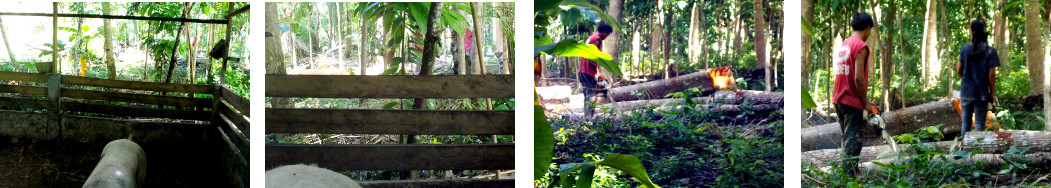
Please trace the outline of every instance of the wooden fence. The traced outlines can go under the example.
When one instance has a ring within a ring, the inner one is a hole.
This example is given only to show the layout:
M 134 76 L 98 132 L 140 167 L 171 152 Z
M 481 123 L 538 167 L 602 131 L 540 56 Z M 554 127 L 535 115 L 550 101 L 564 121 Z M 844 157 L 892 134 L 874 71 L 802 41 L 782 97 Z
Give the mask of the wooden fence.
M 232 151 L 227 160 L 238 166 L 243 164 L 244 168 L 230 168 L 242 171 L 243 177 L 238 177 L 245 186 L 248 181 L 247 170 L 249 155 L 249 144 L 248 133 L 250 126 L 248 119 L 250 115 L 248 100 L 232 92 L 226 87 L 209 85 L 145 82 L 114 80 L 53 74 L 10 72 L 0 71 L 0 101 L 0 107 L 36 111 L 42 109 L 47 112 L 46 133 L 48 139 L 62 138 L 62 132 L 71 116 L 89 114 L 96 116 L 107 116 L 122 119 L 155 119 L 160 118 L 175 121 L 214 124 Z
M 294 164 L 316 164 L 321 167 L 338 171 L 361 170 L 501 170 L 514 169 L 514 144 L 267 144 L 265 153 L 267 169 Z M 266 133 L 385 134 L 424 135 L 514 135 L 514 112 L 509 110 L 485 111 L 441 110 L 334 109 L 278 108 L 266 108 Z M 382 98 L 387 99 L 410 98 L 514 98 L 513 75 L 433 76 L 358 76 L 336 75 L 266 75 L 266 97 L 347 98 Z M 406 180 L 361 182 L 364 187 L 512 187 L 513 180 L 457 179 L 439 179 L 435 180 Z

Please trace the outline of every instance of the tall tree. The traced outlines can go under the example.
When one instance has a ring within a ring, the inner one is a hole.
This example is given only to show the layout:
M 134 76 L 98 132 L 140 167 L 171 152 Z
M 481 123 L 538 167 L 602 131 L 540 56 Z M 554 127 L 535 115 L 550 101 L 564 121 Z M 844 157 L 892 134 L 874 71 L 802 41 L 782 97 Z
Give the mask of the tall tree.
M 812 71 L 812 65 L 810 57 L 811 47 L 813 38 L 810 34 L 805 32 L 801 32 L 802 36 L 801 40 L 802 46 L 801 51 L 802 57 L 801 61 L 802 66 L 801 70 L 802 82 L 801 84 L 803 89 L 809 91 L 809 87 L 810 75 Z M 814 0 L 803 0 L 801 4 L 803 21 L 804 21 L 812 26 L 814 25 Z
M 17 60 L 13 52 L 13 49 L 10 47 L 8 38 L 6 34 L 6 27 L 3 23 L 2 19 L 0 19 L 0 35 L 1 33 L 4 41 L 4 44 L 7 50 L 11 62 L 17 62 Z
M 114 54 L 112 34 L 112 27 L 109 19 L 103 19 L 104 25 L 104 41 L 105 62 L 106 62 L 108 78 L 112 80 L 116 79 L 116 68 L 114 62 Z M 110 14 L 111 10 L 110 2 L 103 2 L 102 5 L 104 14 Z
M 265 71 L 266 74 L 286 74 L 284 58 L 280 37 L 283 34 L 278 25 L 280 18 L 277 13 L 277 3 L 267 2 L 265 5 L 265 42 L 265 50 L 266 54 Z M 271 103 L 273 108 L 285 108 L 292 107 L 292 104 L 290 100 L 286 98 L 273 98 Z
M 890 109 L 891 105 L 890 102 L 890 92 L 891 78 L 893 70 L 891 60 L 892 62 L 892 53 L 894 48 L 893 43 L 893 32 L 888 32 L 885 36 L 882 42 L 880 69 L 882 88 L 882 93 L 883 109 Z M 895 26 L 895 18 L 900 16 L 897 11 L 898 9 L 897 5 L 895 1 L 889 1 L 889 14 L 883 18 L 886 28 L 891 28 Z
M 993 42 L 994 44 L 994 48 L 997 50 L 999 58 L 1001 61 L 1001 68 L 1008 68 L 1010 65 L 1010 61 L 1007 59 L 1010 51 L 1006 42 L 1006 31 L 1008 27 L 1008 22 L 1004 14 L 1006 3 L 1002 0 L 997 0 L 996 7 L 991 11 L 995 14 L 993 22 L 994 26 L 993 32 L 994 36 Z
M 937 76 L 940 71 L 941 67 L 939 62 L 937 44 L 937 25 L 938 19 L 937 15 L 938 9 L 938 0 L 927 0 L 926 16 L 924 30 L 924 39 L 922 49 L 922 78 L 925 88 L 929 88 L 933 87 L 937 80 Z
M 764 8 L 766 3 L 762 0 L 753 0 L 754 21 L 754 49 L 756 54 L 757 66 L 764 69 L 765 91 L 772 91 L 771 79 L 772 73 L 767 57 L 768 54 L 766 49 L 767 45 L 766 28 L 767 26 Z
M 366 51 L 367 45 L 366 45 L 369 33 L 368 28 L 365 24 L 366 24 L 366 16 L 364 12 L 358 15 L 360 19 L 360 29 L 359 52 L 359 56 L 358 60 L 359 60 L 360 75 L 366 75 L 366 65 L 365 67 L 366 61 Z M 361 6 L 366 3 L 359 2 L 357 6 Z
M 1030 95 L 1035 95 L 1040 94 L 1043 90 L 1043 82 L 1046 76 L 1042 74 L 1044 61 L 1044 47 L 1042 37 L 1044 30 L 1042 30 L 1041 21 L 1038 19 L 1026 19 L 1025 24 L 1025 49 L 1027 66 L 1029 71 L 1030 83 L 1031 88 Z M 1040 18 L 1040 5 L 1038 0 L 1026 0 L 1025 9 L 1025 14 L 1027 18 Z
M 618 30 L 613 32 L 608 36 L 607 41 L 603 43 L 602 52 L 608 53 L 612 58 L 613 62 L 619 65 L 621 63 L 620 58 L 620 47 L 621 31 Z M 624 0 L 610 0 L 608 9 L 607 13 L 614 18 L 618 25 L 622 23 L 623 18 L 621 13 L 623 9 Z M 599 69 L 603 75 L 611 75 L 607 77 L 611 83 L 613 82 L 617 82 L 618 77 L 615 76 L 607 71 L 603 69 Z

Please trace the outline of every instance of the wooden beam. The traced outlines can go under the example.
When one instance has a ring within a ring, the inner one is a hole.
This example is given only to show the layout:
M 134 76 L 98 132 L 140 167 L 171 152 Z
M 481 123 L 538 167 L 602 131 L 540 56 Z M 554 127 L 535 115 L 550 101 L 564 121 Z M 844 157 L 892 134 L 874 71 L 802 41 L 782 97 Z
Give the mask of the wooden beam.
M 242 132 L 238 132 L 234 126 L 233 122 L 231 122 L 229 118 L 224 115 L 220 115 L 220 118 L 224 121 L 216 124 L 219 129 L 224 136 L 223 139 L 233 145 L 232 149 L 236 149 L 238 153 L 244 157 L 245 159 L 249 159 L 250 151 L 249 145 L 249 141 L 245 134 L 242 134 Z
M 14 85 L 0 84 L 0 93 L 17 93 L 29 95 L 36 95 L 43 96 L 47 95 L 47 88 L 45 87 L 30 86 Z
M 267 108 L 265 112 L 266 124 L 265 129 L 267 133 L 320 133 L 343 134 L 407 134 L 430 135 L 509 135 L 514 134 L 514 111 L 440 111 L 418 110 L 355 110 L 333 109 L 279 109 Z
M 86 77 L 64 76 L 62 80 L 63 84 L 80 85 L 99 87 L 113 88 L 139 90 L 143 90 L 163 92 L 197 93 L 206 94 L 211 93 L 211 85 L 195 84 L 161 83 L 159 82 L 144 82 L 134 81 L 112 80 Z
M 196 23 L 217 24 L 227 24 L 227 20 L 223 19 L 201 19 L 179 18 L 155 17 L 130 16 L 124 15 L 109 15 L 87 14 L 76 14 L 60 13 L 56 14 L 46 13 L 26 13 L 4 12 L 0 12 L 0 16 L 29 16 L 52 17 L 56 16 L 59 17 L 86 18 L 116 19 L 136 20 L 151 21 L 163 21 L 186 22 Z
M 449 144 L 433 145 L 419 145 L 389 144 L 379 145 L 316 145 L 294 144 L 267 144 L 265 149 L 266 167 L 271 168 L 285 165 L 300 164 L 316 164 L 320 167 L 337 171 L 358 170 L 487 170 L 514 169 L 514 144 L 480 144 L 458 145 Z
M 329 98 L 510 98 L 514 97 L 514 75 L 474 75 L 470 76 L 450 75 L 443 75 L 423 76 L 419 75 L 405 76 L 364 76 L 342 75 L 277 75 L 269 74 L 264 77 L 267 81 L 265 85 L 267 97 L 306 97 Z
M 116 101 L 133 103 L 150 104 L 156 104 L 172 106 L 211 108 L 212 106 L 212 98 L 194 98 L 184 97 L 166 96 L 142 94 L 125 93 L 101 91 L 97 91 L 62 88 L 63 96 L 64 97 L 80 99 L 97 100 Z
M 234 111 L 223 101 L 218 106 L 218 112 L 223 116 L 229 120 L 240 132 L 246 134 L 243 136 L 247 137 L 250 129 L 250 122 L 242 116 Z
M 246 116 L 250 116 L 250 104 L 249 100 L 239 95 L 238 95 L 231 91 L 227 87 L 223 86 L 220 90 L 221 90 L 221 98 L 230 105 L 238 112 Z
M 106 114 L 117 116 L 138 117 L 170 118 L 175 119 L 202 120 L 207 121 L 210 117 L 210 112 L 206 111 L 181 110 L 133 107 L 83 103 L 75 102 L 62 102 L 62 109 L 66 111 L 73 111 L 93 113 Z
M 420 188 L 439 187 L 474 188 L 509 188 L 514 187 L 514 179 L 427 179 L 423 180 L 392 180 L 370 181 L 359 182 L 360 186 L 364 188 Z
M 231 13 L 229 13 L 226 17 L 227 20 L 232 20 L 232 18 L 237 16 L 249 10 L 249 6 L 251 5 L 246 5 L 240 8 L 239 8 Z
M 0 80 L 14 80 L 18 81 L 39 82 L 43 83 L 47 81 L 47 74 L 32 73 L 14 72 L 4 71 L 0 71 Z
M 42 99 L 27 98 L 11 97 L 0 97 L 0 106 L 10 107 L 23 108 L 32 108 L 43 109 L 47 108 L 47 101 Z

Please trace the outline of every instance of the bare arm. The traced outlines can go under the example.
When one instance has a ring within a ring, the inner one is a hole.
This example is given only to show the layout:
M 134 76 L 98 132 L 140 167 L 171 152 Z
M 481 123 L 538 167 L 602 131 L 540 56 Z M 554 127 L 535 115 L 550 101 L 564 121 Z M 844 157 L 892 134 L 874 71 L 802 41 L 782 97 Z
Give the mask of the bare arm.
M 995 67 L 991 67 L 988 72 L 989 76 L 988 74 L 989 83 L 988 85 L 990 93 L 990 101 L 994 101 L 996 93 L 996 80 L 997 82 L 996 73 L 996 69 Z
M 855 57 L 854 68 L 854 73 L 855 75 L 854 80 L 854 84 L 856 91 L 858 91 L 859 96 L 862 101 L 863 109 L 866 111 L 873 112 L 868 108 L 871 104 L 870 100 L 867 97 L 867 91 L 868 87 L 865 72 L 867 68 L 866 60 L 869 52 L 867 47 L 859 51 Z
M 956 65 L 956 69 L 955 69 L 958 76 L 962 77 L 963 63 L 963 62 L 958 61 L 958 63 Z

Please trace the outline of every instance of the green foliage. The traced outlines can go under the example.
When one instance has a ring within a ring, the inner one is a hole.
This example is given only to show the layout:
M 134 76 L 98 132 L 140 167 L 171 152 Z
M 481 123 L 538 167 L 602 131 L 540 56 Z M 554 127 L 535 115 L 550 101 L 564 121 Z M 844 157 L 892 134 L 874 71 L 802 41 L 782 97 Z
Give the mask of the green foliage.
M 607 14 L 601 11 L 602 9 L 587 1 L 575 0 L 548 0 L 535 2 L 538 6 L 534 8 L 534 38 L 535 44 L 533 57 L 542 54 L 570 57 L 582 57 L 596 62 L 603 68 L 617 76 L 622 75 L 619 66 L 616 62 L 612 62 L 612 58 L 609 54 L 599 51 L 596 47 L 570 39 L 564 39 L 557 43 L 551 44 L 553 40 L 549 29 L 552 25 L 550 19 L 561 18 L 563 24 L 577 25 L 576 20 L 583 17 L 597 17 L 613 27 L 615 32 L 620 32 L 620 27 L 617 21 Z M 590 19 L 590 23 L 594 23 L 598 20 Z M 564 11 L 566 14 L 560 16 Z M 560 8 L 563 6 L 567 8 Z
M 596 61 L 598 65 L 615 75 L 622 75 L 619 67 L 612 60 L 611 56 L 608 54 L 600 51 L 595 45 L 578 42 L 574 40 L 566 39 L 554 44 L 550 44 L 537 47 L 534 48 L 534 56 L 538 55 L 541 53 L 566 57 L 580 57 L 595 61 Z
M 534 179 L 538 179 L 547 174 L 549 164 L 551 164 L 553 154 L 554 144 L 553 128 L 549 123 L 544 112 L 544 108 L 538 104 L 534 104 L 534 121 L 533 125 L 534 133 L 534 175 Z

